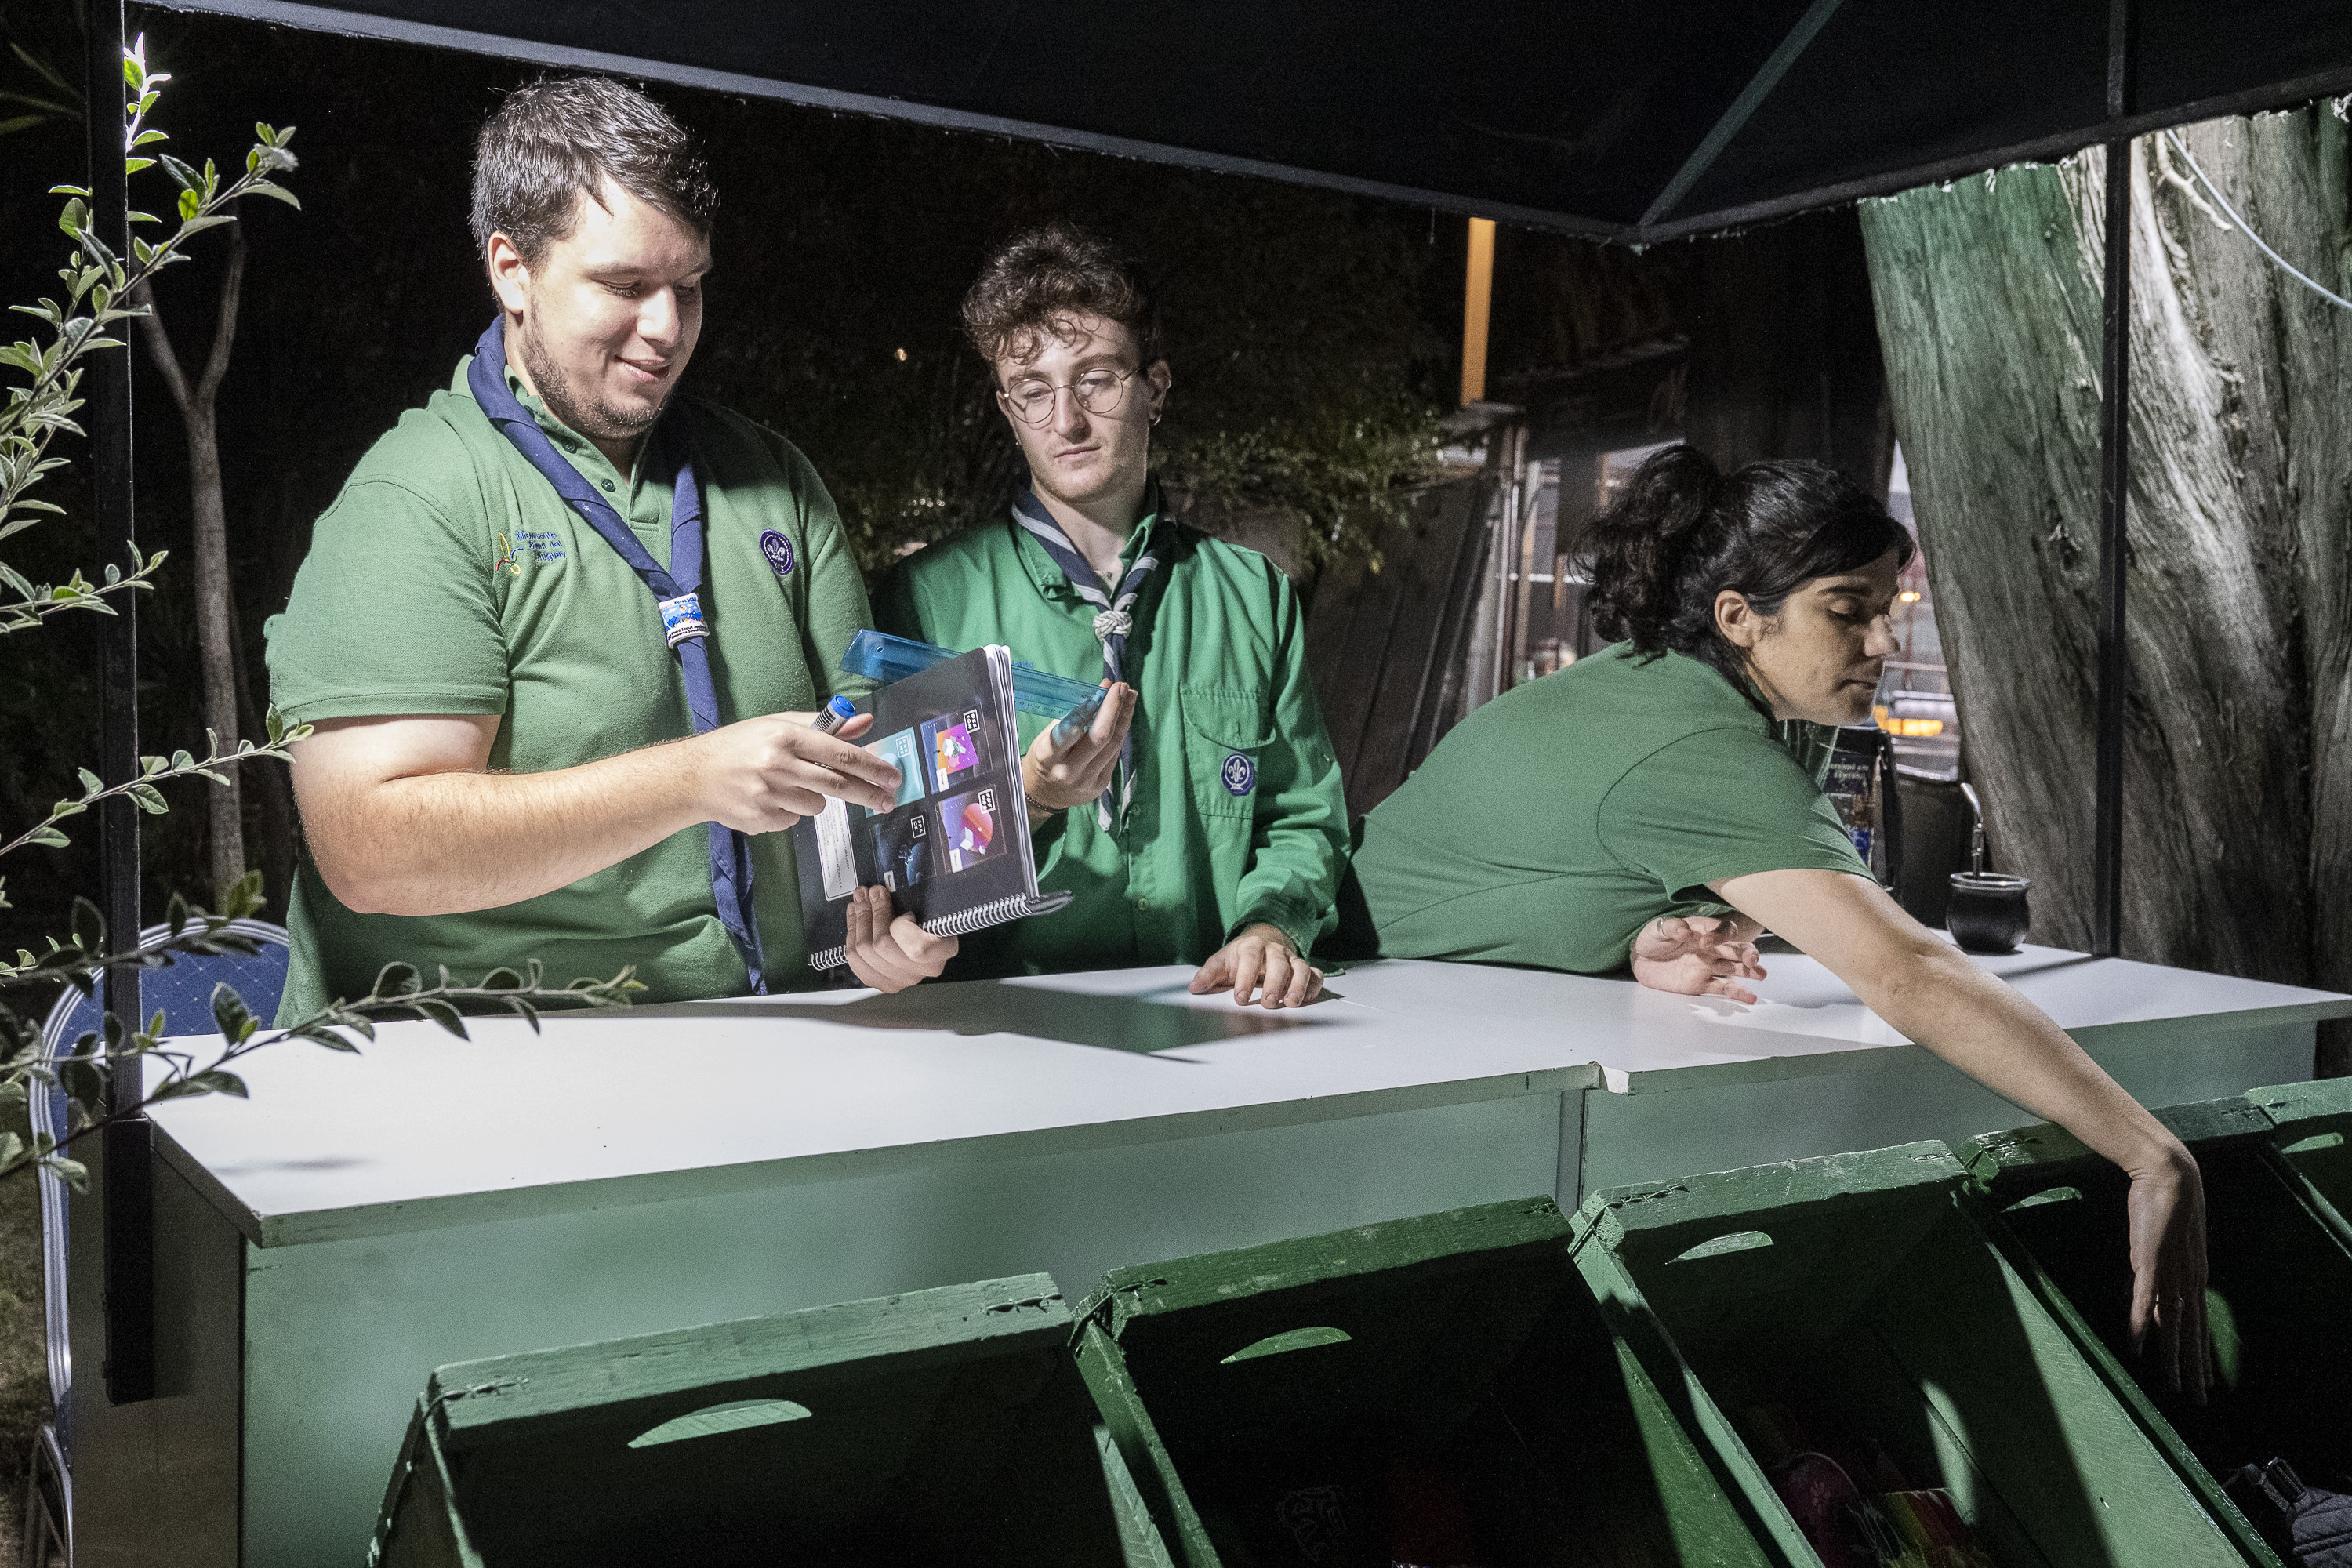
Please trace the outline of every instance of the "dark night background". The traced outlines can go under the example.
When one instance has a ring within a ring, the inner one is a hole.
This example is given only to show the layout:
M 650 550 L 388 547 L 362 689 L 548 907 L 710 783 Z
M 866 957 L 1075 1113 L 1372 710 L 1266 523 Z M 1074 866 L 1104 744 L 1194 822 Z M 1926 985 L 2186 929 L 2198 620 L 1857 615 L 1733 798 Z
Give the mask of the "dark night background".
M 938 538 L 1001 506 L 1015 461 L 954 312 L 987 245 L 1030 222 L 1063 216 L 1108 230 L 1148 260 L 1162 290 L 1175 393 L 1155 451 L 1201 521 L 1277 507 L 1304 521 L 1302 591 L 1312 596 L 1320 565 L 1377 557 L 1405 489 L 1430 474 L 1440 419 L 1458 399 L 1465 219 L 1429 209 L 654 84 L 651 90 L 706 140 L 720 196 L 709 319 L 687 384 L 785 433 L 816 463 L 869 570 L 907 542 Z M 173 73 L 153 119 L 180 158 L 237 163 L 258 120 L 295 128 L 300 210 L 247 202 L 249 255 L 236 353 L 221 395 L 220 436 L 238 629 L 252 700 L 266 702 L 262 623 L 283 605 L 315 519 L 368 445 L 446 379 L 492 310 L 466 228 L 472 138 L 499 97 L 538 67 L 171 13 L 133 11 L 153 69 Z M 1505 229 L 1498 239 L 1489 396 L 1549 404 L 1552 424 L 1632 418 L 1617 444 L 1660 440 L 1701 417 L 1727 377 L 1768 375 L 1791 351 L 1758 324 L 1793 321 L 1801 365 L 1780 368 L 1811 408 L 1826 319 L 1853 325 L 1860 247 L 1850 213 L 1750 236 L 1633 252 Z M 202 748 L 184 427 L 137 340 L 136 489 L 142 544 L 173 552 L 155 592 L 141 597 L 142 749 Z M 16 832 L 97 757 L 97 617 L 70 614 L 0 644 L 0 822 Z M 82 126 L 57 118 L 0 137 L 0 289 L 11 303 L 51 292 L 67 247 L 47 186 L 83 178 Z M 61 926 L 73 893 L 95 888 L 96 829 L 80 817 L 72 848 L 11 857 L 0 937 L 12 949 Z M 96 567 L 79 466 L 57 472 L 35 492 L 69 510 L 0 546 L 36 582 Z M 144 820 L 146 902 L 205 892 L 202 815 L 192 783 L 173 786 L 173 814 Z M 211 339 L 222 236 L 215 230 L 157 283 L 161 310 L 184 364 L 200 363 Z M 276 913 L 292 849 L 283 773 L 266 764 L 247 771 L 247 858 L 267 872 Z M 73 6 L 0 4 L 0 37 L 75 76 L 81 45 Z M 1609 392 L 1630 347 L 1639 374 L 1690 361 L 1613 414 Z M 1877 419 L 1876 342 L 1860 300 L 1862 424 Z M 134 206 L 169 200 L 160 168 L 133 180 Z M 0 89 L 38 86 L 13 55 L 0 61 Z

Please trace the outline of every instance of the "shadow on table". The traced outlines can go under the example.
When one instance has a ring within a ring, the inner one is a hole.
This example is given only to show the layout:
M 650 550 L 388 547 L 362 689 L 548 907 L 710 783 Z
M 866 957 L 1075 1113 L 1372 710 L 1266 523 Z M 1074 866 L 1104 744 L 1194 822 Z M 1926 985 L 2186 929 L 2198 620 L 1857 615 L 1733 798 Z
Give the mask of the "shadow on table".
M 668 1005 L 574 1016 L 583 1019 L 660 1016 L 806 1020 L 856 1027 L 945 1031 L 964 1036 L 1013 1034 L 1146 1056 L 1197 1046 L 1317 1026 L 1312 1007 L 1293 1014 L 1222 1007 L 1195 1007 L 1155 997 L 1185 995 L 1181 984 L 1141 994 L 1084 994 L 1003 982 L 980 982 L 934 989 L 919 986 L 892 995 L 874 995 L 840 1003 L 745 999 Z

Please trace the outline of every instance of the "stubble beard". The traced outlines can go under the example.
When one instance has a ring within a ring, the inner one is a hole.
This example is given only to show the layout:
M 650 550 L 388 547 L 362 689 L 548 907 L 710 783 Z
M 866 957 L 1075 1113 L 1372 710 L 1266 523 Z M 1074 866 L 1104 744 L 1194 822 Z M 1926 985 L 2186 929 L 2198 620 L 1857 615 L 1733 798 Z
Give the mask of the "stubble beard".
M 1128 479 L 1133 467 L 1140 466 L 1147 487 L 1150 470 L 1150 451 L 1148 442 L 1140 453 L 1131 457 L 1122 452 L 1105 452 L 1108 460 L 1091 476 L 1082 479 L 1074 476 L 1066 479 L 1055 472 L 1049 459 L 1032 467 L 1033 485 L 1041 468 L 1046 477 L 1043 487 L 1058 500 L 1073 507 L 1085 507 L 1118 490 Z
M 676 388 L 676 382 L 656 406 L 642 413 L 619 409 L 591 394 L 579 394 L 531 325 L 527 321 L 520 341 L 522 360 L 545 407 L 568 427 L 593 440 L 632 441 L 651 428 L 660 417 Z

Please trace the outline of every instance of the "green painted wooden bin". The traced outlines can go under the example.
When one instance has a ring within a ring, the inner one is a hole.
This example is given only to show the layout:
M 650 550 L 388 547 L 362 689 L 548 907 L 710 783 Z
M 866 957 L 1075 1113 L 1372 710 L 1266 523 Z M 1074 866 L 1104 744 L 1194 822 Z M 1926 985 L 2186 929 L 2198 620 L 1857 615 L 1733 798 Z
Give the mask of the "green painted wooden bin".
M 1688 1387 L 1693 1421 L 1795 1563 L 1819 1564 L 1767 1479 L 1770 1436 L 1795 1422 L 1815 1447 L 1887 1457 L 1911 1488 L 1942 1487 L 1999 1568 L 2240 1568 L 2248 1556 L 2019 1275 L 1990 1245 L 1963 1202 L 1964 1171 L 1942 1143 L 1923 1142 L 1613 1189 L 1591 1195 L 1579 1212 L 1576 1256 L 1596 1294 L 1649 1333 L 1629 1333 L 1660 1385 Z
M 1059 1568 L 1163 1568 L 1168 1560 L 1066 1352 L 1071 1319 L 1050 1277 L 1037 1274 L 578 1346 L 456 1363 L 434 1373 L 394 1474 L 369 1560 L 379 1568 L 584 1568 L 599 1564 L 900 1565 L 920 1563 Z
M 2152 1429 L 2170 1437 L 2192 1480 L 2210 1487 L 2242 1466 L 2282 1457 L 2315 1484 L 2332 1484 L 2352 1469 L 2352 1255 L 2309 1183 L 2280 1152 L 2272 1118 L 2247 1098 L 2234 1098 L 2157 1110 L 2198 1158 L 2207 1195 L 2209 1308 L 2218 1384 L 2203 1407 L 2162 1387 L 2156 1363 L 2133 1352 L 2126 1330 L 2130 1277 L 2126 1244 L 2126 1181 L 2121 1173 L 2060 1130 L 2045 1124 L 1974 1139 L 1966 1151 L 1972 1173 L 1990 1185 L 2000 1225 L 2057 1291 L 2057 1310 L 2126 1399 L 2151 1412 Z
M 2308 1181 L 2323 1205 L 2323 1216 L 2336 1233 L 2352 1244 L 2352 1077 L 2252 1089 L 2244 1098 L 2263 1110 L 2278 1129 L 2277 1141 L 2284 1159 Z
M 1475 1562 L 1489 1568 L 1762 1568 L 1777 1563 L 1634 1356 L 1612 1331 L 1568 1258 L 1568 1223 L 1549 1198 L 1533 1198 L 1109 1273 L 1082 1311 L 1077 1360 L 1147 1500 L 1184 1568 L 1356 1568 L 1388 1564 L 1419 1536 L 1414 1562 Z

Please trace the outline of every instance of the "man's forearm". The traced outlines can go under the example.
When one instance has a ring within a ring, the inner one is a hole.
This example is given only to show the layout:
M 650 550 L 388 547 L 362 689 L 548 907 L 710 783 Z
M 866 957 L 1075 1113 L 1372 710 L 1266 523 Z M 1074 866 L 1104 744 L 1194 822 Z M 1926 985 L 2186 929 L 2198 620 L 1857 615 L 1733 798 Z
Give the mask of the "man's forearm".
M 444 772 L 389 780 L 370 786 L 364 800 L 337 803 L 341 842 L 331 849 L 314 839 L 313 851 L 322 875 L 341 902 L 360 912 L 418 916 L 449 914 L 510 904 L 553 890 L 617 863 L 701 820 L 692 789 L 693 773 L 672 742 L 543 773 Z

